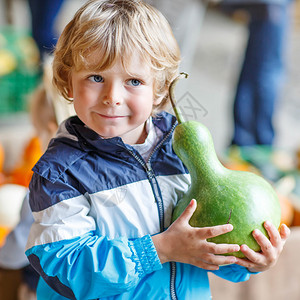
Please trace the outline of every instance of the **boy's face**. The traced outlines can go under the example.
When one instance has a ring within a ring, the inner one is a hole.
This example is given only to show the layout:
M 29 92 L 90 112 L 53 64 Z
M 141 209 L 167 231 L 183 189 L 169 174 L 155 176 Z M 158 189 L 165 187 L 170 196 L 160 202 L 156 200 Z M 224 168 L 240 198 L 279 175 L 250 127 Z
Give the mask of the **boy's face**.
M 153 89 L 154 83 L 153 73 L 149 66 L 137 55 L 132 54 L 133 58 L 128 65 L 127 70 L 123 67 L 121 60 L 117 60 L 113 66 L 103 71 L 97 71 L 85 70 L 77 71 L 73 70 L 71 76 L 71 85 L 70 95 L 74 100 L 74 108 L 79 118 L 90 128 L 99 134 L 102 138 L 109 138 L 118 136 L 122 138 L 125 143 L 130 144 L 143 143 L 146 137 L 145 126 L 145 122 L 149 117 L 152 111 L 153 104 L 157 105 L 161 102 L 163 97 L 154 100 L 154 93 Z M 96 53 L 88 59 L 94 60 L 100 58 Z

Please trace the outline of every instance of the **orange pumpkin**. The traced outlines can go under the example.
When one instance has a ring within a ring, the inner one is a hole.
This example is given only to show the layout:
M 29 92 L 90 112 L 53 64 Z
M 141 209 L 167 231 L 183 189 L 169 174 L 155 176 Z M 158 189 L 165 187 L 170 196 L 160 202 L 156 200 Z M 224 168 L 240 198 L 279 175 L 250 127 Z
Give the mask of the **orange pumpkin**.
M 249 163 L 245 162 L 240 162 L 230 161 L 222 164 L 227 168 L 231 170 L 241 171 L 245 171 L 252 172 L 257 174 L 261 174 L 260 173 L 254 166 Z
M 294 218 L 292 224 L 292 226 L 300 226 L 300 198 L 293 195 L 294 212 Z
M 7 236 L 11 230 L 11 229 L 5 227 L 1 227 L 0 225 L 0 246 L 1 248 L 4 244 Z
M 5 155 L 4 149 L 2 145 L 0 143 L 0 172 L 4 171 L 3 170 L 4 161 Z
M 295 210 L 294 217 L 292 224 L 292 226 L 300 226 L 300 211 Z
M 4 157 L 4 150 L 2 145 L 0 144 L 0 185 L 4 183 L 4 174 L 1 173 L 3 171 Z M 0 226 L 0 247 L 3 246 L 6 237 L 10 230 L 8 228 Z
M 293 204 L 291 202 L 288 197 L 277 192 L 278 197 L 279 199 L 281 210 L 281 224 L 285 224 L 290 227 L 293 223 L 294 217 L 295 212 Z
M 5 175 L 3 173 L 3 168 L 5 156 L 5 154 L 3 146 L 0 143 L 0 185 L 4 184 L 5 182 Z
M 25 148 L 21 162 L 15 167 L 10 174 L 10 182 L 16 184 L 22 185 L 23 186 L 28 187 L 30 181 L 33 173 L 31 170 L 36 163 L 38 161 L 42 154 L 42 150 L 40 141 L 38 137 L 33 137 L 29 142 Z

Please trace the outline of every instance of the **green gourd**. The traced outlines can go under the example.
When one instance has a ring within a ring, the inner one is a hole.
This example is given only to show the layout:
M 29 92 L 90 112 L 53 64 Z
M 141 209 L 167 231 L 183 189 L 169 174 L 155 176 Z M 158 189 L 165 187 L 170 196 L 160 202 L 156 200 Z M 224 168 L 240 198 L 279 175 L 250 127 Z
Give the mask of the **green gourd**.
M 250 172 L 229 170 L 223 166 L 217 157 L 211 135 L 208 129 L 200 123 L 195 121 L 188 121 L 184 122 L 175 104 L 174 97 L 174 87 L 177 81 L 183 76 L 187 77 L 187 74 L 181 73 L 173 82 L 170 87 L 170 96 L 172 105 L 179 124 L 176 126 L 173 138 L 173 148 L 175 152 L 182 161 L 189 171 L 191 178 L 191 184 L 188 191 L 176 206 L 173 212 L 172 221 L 176 220 L 188 205 L 192 199 L 196 199 L 197 203 L 197 208 L 190 220 L 190 225 L 196 227 L 206 227 L 230 223 L 235 228 L 230 232 L 207 240 L 215 243 L 240 244 L 238 245 L 246 244 L 255 251 L 260 251 L 260 247 L 252 236 L 252 230 L 258 229 L 268 236 L 263 224 L 267 220 L 271 222 L 278 228 L 280 224 L 281 212 L 279 201 L 276 193 L 270 184 L 260 176 Z M 244 257 L 244 253 L 240 252 L 224 254 L 240 257 Z

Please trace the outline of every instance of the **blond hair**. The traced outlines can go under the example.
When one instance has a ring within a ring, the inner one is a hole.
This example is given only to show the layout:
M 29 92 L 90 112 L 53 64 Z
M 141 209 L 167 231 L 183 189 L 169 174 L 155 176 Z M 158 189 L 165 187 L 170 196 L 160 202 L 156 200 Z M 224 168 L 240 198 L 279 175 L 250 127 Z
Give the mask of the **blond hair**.
M 48 131 L 48 123 L 55 123 L 58 127 L 58 124 L 55 113 L 54 106 L 52 100 L 48 96 L 44 83 L 41 83 L 34 91 L 31 96 L 29 105 L 29 109 L 33 125 L 39 132 Z
M 72 69 L 79 70 L 83 69 L 104 70 L 110 67 L 115 63 L 117 59 L 121 59 L 122 63 L 125 68 L 129 62 L 133 52 L 137 50 L 138 53 L 151 68 L 154 72 L 154 94 L 156 98 L 165 95 L 163 100 L 159 106 L 154 108 L 156 111 L 162 109 L 168 101 L 168 88 L 172 80 L 177 76 L 180 59 L 180 51 L 171 29 L 164 16 L 156 9 L 140 0 L 90 0 L 78 10 L 74 17 L 65 28 L 59 39 L 54 53 L 53 70 L 53 81 L 63 97 L 69 100 L 70 76 Z M 99 51 L 101 59 L 93 64 L 88 60 L 90 54 L 94 53 L 94 51 Z

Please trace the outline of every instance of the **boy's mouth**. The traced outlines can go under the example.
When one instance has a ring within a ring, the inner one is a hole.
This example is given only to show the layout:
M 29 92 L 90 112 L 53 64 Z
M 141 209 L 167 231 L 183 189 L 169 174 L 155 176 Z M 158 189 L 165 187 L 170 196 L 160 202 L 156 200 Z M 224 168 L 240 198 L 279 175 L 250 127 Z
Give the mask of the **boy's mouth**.
M 107 119 L 114 119 L 121 118 L 126 117 L 121 115 L 116 115 L 102 114 L 97 114 L 100 116 Z

